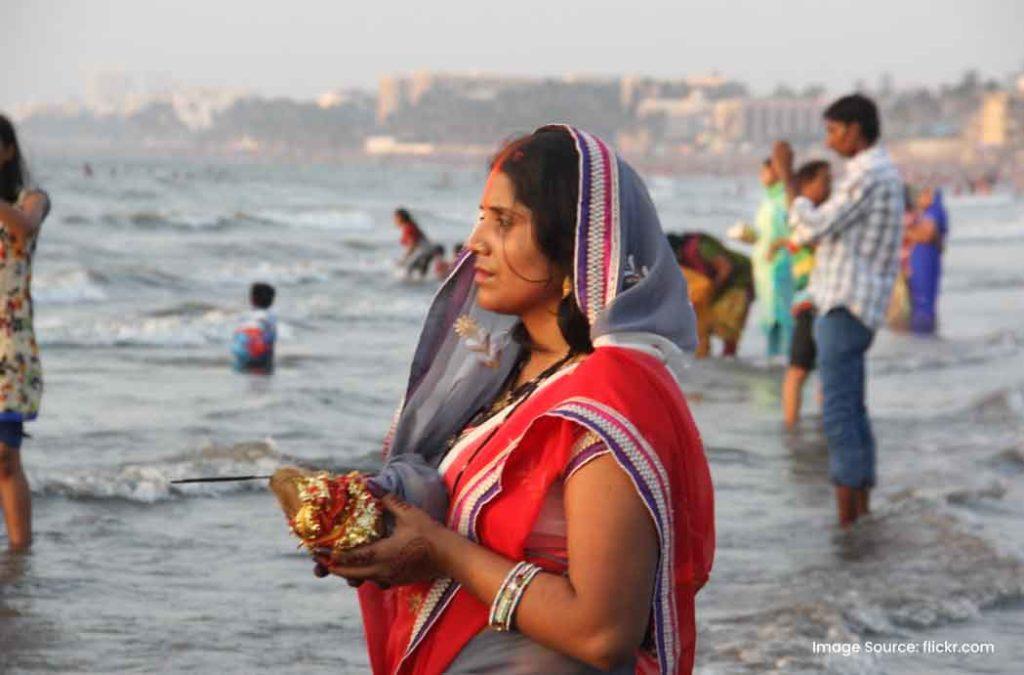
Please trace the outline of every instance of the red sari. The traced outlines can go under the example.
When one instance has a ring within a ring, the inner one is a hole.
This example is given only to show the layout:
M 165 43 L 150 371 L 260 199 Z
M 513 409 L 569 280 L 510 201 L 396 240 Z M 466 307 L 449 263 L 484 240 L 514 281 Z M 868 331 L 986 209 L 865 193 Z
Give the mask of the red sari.
M 650 629 L 654 650 L 638 653 L 637 672 L 685 673 L 692 671 L 695 646 L 694 596 L 707 580 L 714 553 L 713 501 L 710 474 L 699 435 L 679 386 L 667 368 L 657 358 L 633 349 L 609 346 L 596 349 L 574 371 L 542 388 L 515 411 L 477 452 L 467 451 L 449 467 L 444 477 L 450 491 L 459 473 L 463 474 L 449 504 L 448 526 L 511 560 L 523 560 L 525 543 L 552 483 L 562 475 L 581 430 L 588 430 L 600 437 L 630 479 L 650 514 L 659 536 L 660 555 L 653 597 Z M 372 669 L 377 674 L 433 674 L 443 672 L 467 643 L 486 627 L 489 607 L 448 578 L 383 591 L 373 584 L 364 584 L 359 591 Z M 550 562 L 534 561 L 552 571 Z

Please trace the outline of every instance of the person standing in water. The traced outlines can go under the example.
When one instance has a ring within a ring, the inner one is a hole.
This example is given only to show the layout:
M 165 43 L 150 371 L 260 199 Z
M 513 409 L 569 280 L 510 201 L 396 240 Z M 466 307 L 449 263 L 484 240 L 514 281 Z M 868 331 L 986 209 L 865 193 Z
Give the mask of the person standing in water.
M 878 328 L 883 322 L 898 269 L 904 210 L 903 182 L 888 152 L 880 144 L 880 123 L 876 104 L 864 95 L 856 94 L 837 99 L 825 112 L 827 146 L 848 160 L 845 176 L 831 196 L 819 207 L 791 213 L 794 230 L 790 240 L 793 246 L 817 245 L 811 292 L 819 312 L 815 332 L 823 397 L 823 424 L 830 455 L 830 477 L 835 486 L 839 524 L 844 528 L 869 512 L 869 494 L 876 481 L 875 442 L 866 406 L 865 358 Z M 778 141 L 773 151 L 773 163 L 789 189 L 793 191 L 793 151 L 786 142 Z
M 903 233 L 910 246 L 908 265 L 908 283 L 910 298 L 910 331 L 920 334 L 933 334 L 937 325 L 937 305 L 941 276 L 941 260 L 948 230 L 948 218 L 940 189 L 927 187 L 918 194 L 916 216 Z
M 816 312 L 808 287 L 814 264 L 814 255 L 812 247 L 806 246 L 791 251 L 794 288 L 792 311 L 794 319 L 794 329 L 790 352 L 790 362 L 784 378 L 782 393 L 784 423 L 787 429 L 794 429 L 799 422 L 803 388 L 809 373 L 815 368 L 816 350 L 813 334 L 813 328 Z M 805 163 L 794 175 L 798 194 L 790 208 L 791 223 L 800 222 L 801 214 L 809 209 L 817 208 L 826 201 L 831 191 L 831 170 L 827 161 L 819 160 Z M 785 238 L 776 242 L 776 248 L 781 248 L 788 242 Z
M 33 306 L 31 294 L 32 262 L 40 227 L 51 207 L 47 194 L 32 187 L 21 149 L 13 126 L 7 118 L 0 114 L 0 291 L 4 300 L 0 314 L 0 500 L 4 513 L 9 549 L 24 550 L 31 546 L 31 497 L 20 454 L 24 432 L 24 422 L 34 419 L 38 414 L 43 386 L 39 352 L 33 329 Z
M 786 249 L 777 249 L 772 245 L 779 239 L 788 236 L 786 197 L 786 189 L 770 159 L 765 159 L 760 170 L 760 180 L 765 189 L 755 220 L 755 228 L 747 232 L 743 240 L 753 245 L 752 262 L 757 302 L 760 307 L 759 323 L 766 337 L 768 358 L 789 352 L 794 325 L 791 313 L 793 286 L 790 256 Z
M 277 332 L 277 322 L 272 307 L 276 293 L 275 288 L 267 283 L 253 283 L 250 289 L 250 302 L 253 309 L 244 322 L 234 333 L 232 344 L 232 353 L 235 358 L 235 370 L 262 373 L 270 373 L 274 366 L 274 354 Z
M 553 125 L 508 143 L 496 156 L 482 194 L 478 219 L 466 243 L 468 250 L 437 295 L 427 315 L 405 398 L 386 442 L 385 467 L 372 481 L 396 520 L 388 537 L 364 547 L 317 556 L 319 573 L 331 572 L 358 586 L 371 667 L 375 673 L 689 673 L 693 668 L 696 639 L 696 594 L 708 579 L 714 554 L 713 487 L 701 439 L 679 384 L 687 351 L 696 346 L 695 322 L 684 283 L 642 179 L 600 139 L 579 129 Z M 450 500 L 444 524 L 407 499 L 419 477 L 429 477 Z

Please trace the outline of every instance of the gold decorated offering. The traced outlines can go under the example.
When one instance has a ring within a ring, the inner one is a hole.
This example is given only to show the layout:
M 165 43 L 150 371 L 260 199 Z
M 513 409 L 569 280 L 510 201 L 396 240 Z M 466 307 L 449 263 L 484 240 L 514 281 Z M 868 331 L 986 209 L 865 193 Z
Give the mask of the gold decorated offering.
M 292 532 L 307 549 L 329 548 L 345 550 L 378 540 L 384 535 L 383 508 L 378 499 L 367 490 L 366 480 L 360 473 L 354 471 L 344 475 L 333 475 L 326 472 L 310 473 L 294 467 L 286 467 L 276 471 L 270 481 L 270 486 L 286 515 Z

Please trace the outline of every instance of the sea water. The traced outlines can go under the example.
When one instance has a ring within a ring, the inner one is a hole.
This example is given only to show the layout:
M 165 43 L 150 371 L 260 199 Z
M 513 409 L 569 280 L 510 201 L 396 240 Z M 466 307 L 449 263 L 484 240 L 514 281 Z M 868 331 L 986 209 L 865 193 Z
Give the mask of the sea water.
M 31 555 L 0 554 L 0 670 L 19 672 L 365 672 L 368 667 L 354 593 L 340 579 L 316 579 L 271 496 L 260 483 L 171 486 L 175 478 L 268 472 L 285 463 L 372 469 L 404 381 L 421 320 L 438 282 L 405 282 L 395 272 L 398 232 L 390 220 L 394 207 L 408 206 L 432 238 L 449 246 L 466 238 L 475 217 L 485 169 L 397 163 L 344 166 L 207 163 L 176 160 L 93 161 L 94 177 L 83 177 L 80 158 L 49 158 L 33 166 L 55 205 L 41 233 L 35 268 L 36 323 L 47 385 L 41 413 L 22 452 L 34 493 L 36 541 Z M 684 387 L 706 444 L 716 489 L 718 550 L 710 582 L 698 597 L 698 672 L 1014 672 L 1024 657 L 1024 369 L 1024 202 L 1000 195 L 950 204 L 951 220 L 937 338 L 878 333 L 869 358 L 869 403 L 878 441 L 879 480 L 870 517 L 848 532 L 837 531 L 814 379 L 808 384 L 802 426 L 795 434 L 782 433 L 779 395 L 783 365 L 764 359 L 764 340 L 751 319 L 736 361 L 706 360 L 688 368 Z M 752 179 L 651 176 L 648 182 L 666 230 L 722 233 L 738 219 L 753 217 L 758 193 Z M 275 284 L 280 330 L 276 371 L 270 377 L 238 374 L 230 369 L 229 335 L 246 310 L 248 285 L 255 280 Z M 946 644 L 993 646 L 973 655 L 938 650 Z

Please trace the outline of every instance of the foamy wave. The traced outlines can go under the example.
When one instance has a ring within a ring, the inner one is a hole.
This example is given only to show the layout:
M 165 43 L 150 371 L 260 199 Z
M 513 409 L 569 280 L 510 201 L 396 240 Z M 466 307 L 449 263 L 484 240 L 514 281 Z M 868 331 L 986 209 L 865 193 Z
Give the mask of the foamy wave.
M 968 413 L 973 417 L 982 421 L 1003 421 L 1007 420 L 1024 421 L 1024 385 L 1013 387 L 993 393 L 978 401 L 969 408 Z
M 78 499 L 118 499 L 146 503 L 165 501 L 180 495 L 210 496 L 265 489 L 266 481 L 246 481 L 176 486 L 169 481 L 185 478 L 242 475 L 267 475 L 283 465 L 295 462 L 277 451 L 271 440 L 224 446 L 210 446 L 192 454 L 149 463 L 137 464 L 126 464 L 111 470 L 97 469 L 53 475 L 42 474 L 34 483 L 33 490 L 45 496 L 55 495 Z
M 290 226 L 324 229 L 363 231 L 372 229 L 374 225 L 373 217 L 366 211 L 354 208 L 340 207 L 311 207 L 309 208 L 279 209 L 269 209 L 257 211 L 254 217 Z
M 37 321 L 37 332 L 43 345 L 99 347 L 127 345 L 161 347 L 192 347 L 226 342 L 240 318 L 239 314 L 225 312 L 221 310 L 210 310 L 198 315 L 181 315 L 153 316 L 127 320 L 102 320 L 68 323 L 55 316 Z
M 32 293 L 34 301 L 39 304 L 67 304 L 89 302 L 98 302 L 108 299 L 103 287 L 103 277 L 93 272 L 85 270 L 72 270 L 51 275 L 37 273 L 33 280 Z
M 257 280 L 279 284 L 297 284 L 327 281 L 331 275 L 331 269 L 321 261 L 306 260 L 285 264 L 272 263 L 265 261 L 255 264 L 227 264 L 219 266 L 214 272 L 204 274 L 203 281 L 212 281 L 237 285 L 246 285 Z
M 142 228 L 164 228 L 196 230 L 221 229 L 232 224 L 231 218 L 216 214 L 211 214 L 180 212 L 155 212 L 143 211 L 129 214 L 127 220 L 131 225 Z
M 189 478 L 246 475 L 268 475 L 284 465 L 308 466 L 308 463 L 280 452 L 271 439 L 263 441 L 247 442 L 224 446 L 210 445 L 196 452 L 147 463 L 131 463 L 108 469 L 93 469 L 56 474 L 43 472 L 33 481 L 33 491 L 42 496 L 60 496 L 73 499 L 116 499 L 142 503 L 156 503 L 178 498 L 197 497 L 215 497 L 240 493 L 266 490 L 267 482 L 263 480 L 175 485 L 170 481 Z M 373 472 L 378 464 L 375 454 L 359 458 L 343 466 L 317 462 L 316 468 L 336 472 L 351 470 Z
M 99 220 L 108 225 L 122 226 L 127 225 L 141 229 L 166 229 L 196 231 L 211 230 L 220 230 L 245 225 L 272 225 L 274 221 L 244 212 L 217 213 L 173 210 L 165 211 L 156 211 L 144 210 L 125 213 L 104 213 Z M 92 222 L 84 216 L 70 216 L 65 218 L 65 222 L 85 223 Z

